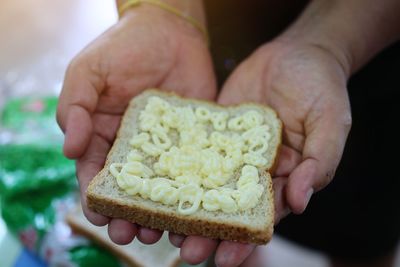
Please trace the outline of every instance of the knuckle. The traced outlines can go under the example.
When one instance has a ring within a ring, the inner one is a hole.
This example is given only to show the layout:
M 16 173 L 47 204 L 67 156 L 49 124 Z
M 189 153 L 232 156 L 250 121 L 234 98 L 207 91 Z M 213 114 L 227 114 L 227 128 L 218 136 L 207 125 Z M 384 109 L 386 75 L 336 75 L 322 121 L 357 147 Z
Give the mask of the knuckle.
M 73 58 L 69 64 L 66 71 L 67 75 L 67 76 L 74 73 L 74 71 L 80 69 L 82 67 L 83 63 L 83 61 L 80 56 L 76 56 L 78 57 Z
M 350 111 L 346 112 L 345 112 L 342 118 L 342 123 L 348 131 L 349 129 L 350 131 L 352 124 L 352 115 Z

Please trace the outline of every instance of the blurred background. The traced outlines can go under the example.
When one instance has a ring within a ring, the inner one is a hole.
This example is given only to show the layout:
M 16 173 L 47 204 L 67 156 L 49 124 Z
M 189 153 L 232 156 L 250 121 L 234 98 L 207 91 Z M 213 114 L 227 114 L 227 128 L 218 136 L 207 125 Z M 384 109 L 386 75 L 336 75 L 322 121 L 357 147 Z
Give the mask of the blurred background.
M 58 95 L 62 86 L 64 72 L 70 60 L 87 44 L 117 20 L 115 5 L 113 0 L 25 0 L 21 1 L 0 0 L 0 111 L 0 177 L 1 210 L 0 227 L 0 267 L 21 266 L 105 266 L 119 261 L 113 255 L 102 259 L 101 264 L 94 259 L 100 255 L 109 255 L 102 248 L 79 236 L 73 234 L 64 218 L 77 202 L 73 163 L 63 158 L 61 152 L 62 134 L 55 123 L 54 114 Z M 270 267 L 294 266 L 299 267 L 323 267 L 328 266 L 327 258 L 322 254 L 299 247 L 275 236 L 273 240 L 267 247 L 260 247 Z M 65 190 L 60 191 L 60 184 Z M 53 257 L 56 252 L 60 257 Z

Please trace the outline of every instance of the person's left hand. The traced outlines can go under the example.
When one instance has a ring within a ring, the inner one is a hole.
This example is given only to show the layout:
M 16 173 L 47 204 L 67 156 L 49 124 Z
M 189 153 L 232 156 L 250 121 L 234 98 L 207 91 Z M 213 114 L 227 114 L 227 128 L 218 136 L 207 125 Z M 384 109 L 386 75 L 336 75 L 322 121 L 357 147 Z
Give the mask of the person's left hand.
M 118 22 L 84 49 L 71 63 L 66 73 L 64 85 L 59 99 L 57 119 L 61 128 L 65 133 L 64 154 L 71 159 L 76 159 L 77 173 L 81 195 L 82 208 L 85 215 L 92 224 L 100 226 L 108 224 L 108 232 L 111 240 L 118 244 L 128 244 L 136 237 L 142 242 L 149 244 L 157 242 L 161 237 L 162 231 L 151 229 L 117 218 L 109 218 L 92 211 L 87 207 L 86 190 L 89 183 L 102 168 L 116 136 L 123 114 L 130 100 L 148 88 L 156 88 L 173 92 L 186 97 L 215 100 L 216 86 L 211 57 L 203 35 L 190 24 L 171 13 L 150 5 L 141 5 L 137 7 L 127 10 Z
M 319 46 L 292 41 L 275 41 L 261 47 L 255 52 L 236 69 L 227 81 L 224 86 L 218 100 L 220 104 L 228 105 L 251 101 L 269 105 L 277 111 L 284 125 L 283 141 L 273 181 L 275 194 L 275 224 L 290 212 L 301 214 L 305 209 L 312 194 L 326 186 L 331 180 L 339 163 L 351 124 L 351 116 L 346 87 L 348 69 L 345 63 L 341 61 L 337 53 Z M 198 263 L 206 259 L 216 249 L 215 263 L 221 267 L 231 267 L 240 265 L 252 252 L 256 246 L 251 244 L 243 244 L 226 241 L 219 242 L 201 237 L 190 236 L 186 238 L 173 235 L 174 244 L 181 247 L 181 255 L 183 259 L 191 263 Z M 255 257 L 249 257 L 242 266 L 254 266 Z

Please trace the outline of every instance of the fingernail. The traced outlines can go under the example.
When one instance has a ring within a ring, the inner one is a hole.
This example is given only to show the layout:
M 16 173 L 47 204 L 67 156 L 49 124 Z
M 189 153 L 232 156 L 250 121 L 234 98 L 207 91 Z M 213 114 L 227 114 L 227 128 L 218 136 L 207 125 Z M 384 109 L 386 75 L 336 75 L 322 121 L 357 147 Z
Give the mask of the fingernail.
M 314 192 L 313 188 L 311 188 L 307 191 L 304 205 L 304 208 L 305 210 Z

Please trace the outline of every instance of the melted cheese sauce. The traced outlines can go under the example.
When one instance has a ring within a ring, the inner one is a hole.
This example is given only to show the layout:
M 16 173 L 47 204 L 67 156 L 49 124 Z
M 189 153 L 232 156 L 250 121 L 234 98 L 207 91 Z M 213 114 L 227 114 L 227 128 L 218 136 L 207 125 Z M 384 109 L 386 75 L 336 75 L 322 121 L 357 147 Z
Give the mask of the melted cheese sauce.
M 259 172 L 257 168 L 264 166 L 268 163 L 263 154 L 267 151 L 270 138 L 269 127 L 264 121 L 263 115 L 256 111 L 248 111 L 241 115 L 230 118 L 227 112 L 213 112 L 205 107 L 192 108 L 191 106 L 177 107 L 158 97 L 150 97 L 146 106 L 139 116 L 139 127 L 140 131 L 131 138 L 130 143 L 132 149 L 128 155 L 126 163 L 113 163 L 110 167 L 110 172 L 116 179 L 119 187 L 124 190 L 130 195 L 139 195 L 143 198 L 169 205 L 178 205 L 178 212 L 182 214 L 192 214 L 201 208 L 210 211 L 221 211 L 229 213 L 251 209 L 257 205 L 265 189 L 259 182 Z M 239 169 L 241 175 L 234 186 L 229 187 L 228 182 Z M 151 169 L 143 163 L 147 157 L 152 157 L 157 159 Z M 178 139 L 174 145 L 171 135 L 172 130 L 176 131 Z

